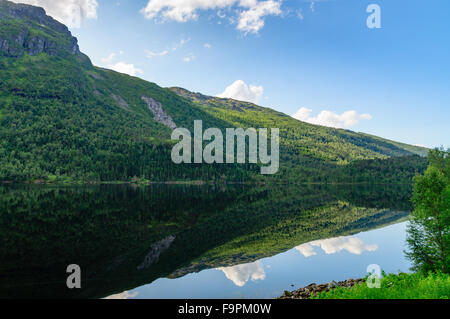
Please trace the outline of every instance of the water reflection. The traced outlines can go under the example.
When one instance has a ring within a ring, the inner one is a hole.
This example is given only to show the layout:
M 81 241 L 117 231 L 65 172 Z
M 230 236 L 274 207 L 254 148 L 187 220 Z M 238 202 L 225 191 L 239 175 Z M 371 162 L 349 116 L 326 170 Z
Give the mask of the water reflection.
M 139 292 L 138 298 L 270 298 L 279 297 L 285 290 L 303 287 L 312 283 L 326 283 L 333 280 L 337 281 L 346 280 L 350 278 L 361 278 L 365 276 L 367 266 L 374 263 L 380 265 L 382 269 L 388 272 L 408 271 L 411 265 L 404 257 L 407 222 L 403 222 L 385 227 L 344 238 L 358 239 L 359 242 L 372 244 L 363 244 L 363 246 L 377 246 L 377 250 L 367 251 L 356 254 L 344 249 L 338 250 L 333 254 L 329 254 L 316 246 L 311 246 L 316 249 L 314 257 L 306 257 L 295 248 L 271 257 L 264 258 L 248 264 L 243 264 L 215 269 L 206 269 L 196 273 L 190 273 L 177 278 L 161 278 L 150 284 L 137 288 L 132 292 Z
M 266 258 L 295 251 L 295 259 L 313 254 L 319 258 L 320 251 L 330 253 L 339 251 L 354 254 L 366 251 L 376 254 L 375 243 L 380 247 L 378 242 L 352 239 L 355 234 L 396 222 L 408 215 L 411 187 L 374 185 L 363 186 L 285 185 L 281 187 L 238 185 L 234 186 L 214 185 L 197 186 L 157 185 L 146 187 L 112 186 L 105 185 L 84 187 L 28 186 L 9 185 L 0 187 L 0 298 L 102 298 L 106 296 L 166 298 L 177 294 L 172 291 L 155 290 L 154 294 L 142 291 L 135 295 L 135 287 L 149 286 L 167 289 L 167 281 L 177 282 L 195 278 L 195 282 L 177 288 L 181 298 L 239 296 L 239 290 L 223 295 L 221 291 L 211 292 L 211 286 L 224 279 L 235 288 L 261 287 L 270 281 L 268 276 L 281 276 L 273 265 L 264 263 Z M 69 290 L 66 286 L 66 269 L 68 264 L 79 264 L 82 269 L 82 290 Z M 210 284 L 203 292 L 191 288 L 201 286 L 201 278 L 194 275 L 205 270 L 213 279 L 204 280 Z M 276 296 L 274 291 L 264 287 L 263 291 L 253 292 L 249 296 Z
M 263 267 L 261 261 L 256 261 L 256 262 L 228 267 L 216 268 L 222 271 L 228 279 L 232 281 L 235 285 L 239 287 L 243 287 L 248 281 L 250 278 L 252 281 L 263 280 L 266 278 L 266 275 Z
M 322 240 L 315 241 L 303 244 L 295 247 L 303 256 L 308 257 L 316 255 L 315 248 L 313 247 L 319 247 L 327 254 L 334 254 L 340 252 L 344 250 L 352 254 L 359 255 L 366 251 L 370 252 L 378 250 L 378 245 L 374 244 L 370 245 L 365 244 L 360 238 L 354 237 L 349 236 L 347 237 L 340 237 Z
M 134 292 L 130 293 L 129 291 L 126 291 L 121 293 L 112 295 L 104 298 L 105 299 L 131 299 L 135 298 L 138 294 L 138 292 Z

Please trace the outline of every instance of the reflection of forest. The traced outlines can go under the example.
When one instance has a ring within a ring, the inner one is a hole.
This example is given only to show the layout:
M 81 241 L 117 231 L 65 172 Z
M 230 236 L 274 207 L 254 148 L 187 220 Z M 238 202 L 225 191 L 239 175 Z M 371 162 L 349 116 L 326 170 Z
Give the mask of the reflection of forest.
M 64 188 L 40 186 L 0 186 L 0 277 L 0 298 L 23 297 L 39 298 L 52 297 L 70 298 L 77 297 L 97 298 L 128 290 L 151 282 L 160 277 L 177 277 L 187 273 L 213 267 L 226 267 L 253 261 L 282 252 L 307 242 L 351 234 L 394 222 L 405 216 L 410 209 L 410 186 L 389 185 L 361 186 L 325 186 L 321 185 L 266 187 L 242 186 L 162 186 L 137 187 L 123 186 L 68 187 Z M 66 266 L 74 262 L 82 267 L 83 283 L 81 290 L 71 291 L 65 287 Z

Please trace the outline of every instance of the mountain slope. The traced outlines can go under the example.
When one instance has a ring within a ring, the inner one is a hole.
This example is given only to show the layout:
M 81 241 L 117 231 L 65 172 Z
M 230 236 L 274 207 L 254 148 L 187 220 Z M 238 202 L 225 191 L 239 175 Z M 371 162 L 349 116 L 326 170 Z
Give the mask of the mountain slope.
M 375 177 L 373 167 L 391 165 L 398 162 L 388 159 L 394 156 L 407 156 L 402 167 L 390 175 L 407 179 L 424 168 L 423 161 L 411 155 L 422 154 L 426 150 L 352 132 L 317 126 L 300 122 L 284 114 L 248 103 L 209 97 L 179 89 L 166 89 L 137 78 L 93 66 L 88 58 L 78 50 L 77 41 L 66 27 L 45 14 L 43 9 L 0 0 L 0 180 L 7 181 L 41 180 L 50 181 L 128 181 L 133 178 L 157 181 L 180 180 L 224 180 L 243 181 L 261 179 L 258 165 L 210 165 L 190 164 L 176 165 L 172 163 L 170 154 L 174 142 L 169 139 L 174 126 L 192 129 L 194 120 L 203 120 L 203 126 L 224 129 L 230 127 L 280 128 L 281 141 L 280 152 L 281 171 L 274 179 L 292 178 L 297 181 L 352 181 L 342 168 L 363 160 L 381 161 L 358 167 L 369 167 L 370 172 L 362 175 Z
M 225 118 L 236 126 L 243 127 L 254 125 L 262 127 L 277 127 L 281 129 L 280 136 L 287 145 L 293 142 L 297 145 L 301 144 L 305 148 L 316 154 L 321 154 L 329 160 L 349 160 L 371 158 L 382 158 L 388 156 L 426 155 L 428 150 L 424 148 L 391 141 L 366 134 L 352 132 L 348 130 L 331 128 L 304 123 L 284 114 L 246 102 L 237 101 L 232 99 L 228 99 L 206 96 L 199 93 L 193 93 L 181 88 L 171 88 L 172 91 L 188 99 L 199 106 L 203 106 L 205 110 L 216 117 Z M 326 149 L 331 147 L 331 151 Z

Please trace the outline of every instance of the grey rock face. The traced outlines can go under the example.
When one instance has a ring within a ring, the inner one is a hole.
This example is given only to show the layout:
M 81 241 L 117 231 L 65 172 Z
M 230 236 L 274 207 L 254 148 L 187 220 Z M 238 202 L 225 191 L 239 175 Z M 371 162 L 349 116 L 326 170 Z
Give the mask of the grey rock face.
M 116 102 L 120 107 L 128 111 L 129 111 L 129 106 L 127 102 L 119 95 L 111 94 L 111 96 Z
M 142 98 L 143 101 L 146 102 L 149 108 L 154 114 L 154 119 L 158 122 L 172 129 L 178 128 L 177 127 L 177 126 L 171 117 L 167 114 L 165 112 L 162 107 L 161 103 L 158 102 L 153 99 L 148 97 L 144 95 Z

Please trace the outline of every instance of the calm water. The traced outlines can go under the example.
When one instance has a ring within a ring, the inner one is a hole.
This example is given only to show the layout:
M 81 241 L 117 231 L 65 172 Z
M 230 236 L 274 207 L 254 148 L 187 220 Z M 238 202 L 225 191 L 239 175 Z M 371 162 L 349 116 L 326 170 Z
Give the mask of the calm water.
M 110 296 L 117 298 L 273 298 L 281 295 L 285 291 L 304 286 L 313 282 L 321 283 L 365 276 L 367 265 L 378 264 L 386 272 L 408 271 L 410 264 L 404 257 L 406 230 L 406 218 L 411 208 L 409 201 L 410 188 L 406 186 L 290 186 L 268 187 L 233 186 L 190 186 L 161 185 L 143 187 L 121 186 L 66 187 L 32 186 L 0 186 L 0 298 L 102 298 Z M 70 264 L 79 264 L 82 270 L 82 289 L 70 290 L 66 288 L 66 267 Z
M 326 283 L 333 280 L 338 281 L 353 278 L 363 278 L 366 274 L 366 267 L 371 264 L 377 264 L 387 272 L 407 272 L 411 265 L 404 257 L 406 223 L 404 222 L 377 230 L 361 233 L 354 236 L 340 237 L 316 241 L 300 245 L 286 252 L 250 263 L 227 267 L 216 268 L 186 275 L 180 278 L 174 279 L 161 278 L 152 283 L 133 290 L 111 296 L 110 298 L 240 298 L 272 298 L 281 296 L 284 290 L 292 290 L 314 283 Z

